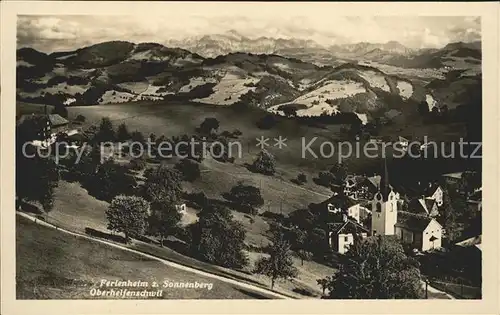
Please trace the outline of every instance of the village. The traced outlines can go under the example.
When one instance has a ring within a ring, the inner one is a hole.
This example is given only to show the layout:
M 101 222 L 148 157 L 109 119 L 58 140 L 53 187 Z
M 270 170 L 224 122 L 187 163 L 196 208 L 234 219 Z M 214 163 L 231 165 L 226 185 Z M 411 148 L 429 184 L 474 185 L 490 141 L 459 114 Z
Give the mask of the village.
M 331 197 L 319 203 L 310 205 L 308 209 L 298 210 L 294 213 L 306 211 L 316 218 L 313 222 L 319 222 L 315 228 L 324 229 L 326 238 L 324 241 L 333 252 L 341 256 L 346 255 L 355 243 L 367 238 L 390 237 L 403 244 L 408 255 L 416 258 L 420 263 L 420 269 L 427 282 L 447 292 L 453 292 L 457 296 L 464 295 L 464 282 L 472 288 L 480 286 L 481 272 L 481 223 L 482 202 L 480 181 L 474 179 L 477 175 L 467 171 L 440 175 L 440 180 L 432 182 L 417 182 L 411 187 L 401 187 L 391 184 L 391 176 L 385 158 L 382 172 L 371 176 L 346 173 L 341 183 L 331 186 Z M 32 139 L 31 145 L 42 150 L 56 145 L 58 141 L 66 141 L 66 150 L 75 150 L 84 145 L 87 138 L 86 131 L 81 128 L 77 119 L 71 122 L 57 113 L 48 114 L 46 107 L 44 114 L 24 115 L 18 118 L 18 125 L 28 126 L 29 132 L 25 132 L 24 136 Z M 278 222 L 284 226 L 300 228 L 303 222 L 298 222 L 293 219 L 279 219 Z M 182 217 L 186 214 L 186 201 L 179 200 L 174 207 Z M 463 209 L 456 209 L 451 198 L 461 198 Z M 399 141 L 405 148 L 408 144 L 408 139 L 399 137 Z M 476 298 L 480 293 L 480 289 L 471 293 Z M 447 265 L 448 270 L 442 267 L 453 261 L 453 266 Z M 480 222 L 473 226 L 467 221 Z

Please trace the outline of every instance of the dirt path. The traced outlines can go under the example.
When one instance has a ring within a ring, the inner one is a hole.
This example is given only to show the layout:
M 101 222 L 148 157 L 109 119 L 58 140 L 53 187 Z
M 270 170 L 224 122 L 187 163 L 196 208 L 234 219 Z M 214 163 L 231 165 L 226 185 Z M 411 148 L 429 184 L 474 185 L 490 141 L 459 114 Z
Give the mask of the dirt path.
M 269 297 L 276 299 L 292 299 L 286 296 L 263 288 L 224 277 L 182 265 L 135 250 L 107 241 L 99 239 L 82 234 L 69 231 L 55 226 L 51 224 L 33 217 L 25 213 L 17 212 L 17 214 L 34 222 L 37 224 L 55 229 L 63 233 L 84 238 L 93 241 L 108 245 L 119 249 L 137 254 L 160 262 L 170 267 L 194 273 L 206 277 L 211 278 L 252 291 L 264 294 Z

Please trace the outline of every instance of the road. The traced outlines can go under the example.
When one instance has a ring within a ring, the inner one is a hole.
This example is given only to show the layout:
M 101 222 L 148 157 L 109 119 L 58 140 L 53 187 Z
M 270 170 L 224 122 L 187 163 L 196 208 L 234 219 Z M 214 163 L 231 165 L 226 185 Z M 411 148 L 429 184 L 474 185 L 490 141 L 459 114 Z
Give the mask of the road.
M 290 297 L 253 285 L 241 282 L 221 276 L 213 274 L 176 263 L 163 259 L 114 243 L 105 240 L 99 239 L 83 234 L 72 232 L 53 225 L 22 212 L 17 212 L 17 214 L 34 222 L 37 224 L 51 228 L 56 229 L 60 232 L 79 237 L 111 246 L 119 249 L 137 254 L 147 258 L 156 260 L 170 267 L 186 271 L 206 277 L 215 279 L 245 289 L 263 294 L 270 298 L 279 299 L 291 299 Z

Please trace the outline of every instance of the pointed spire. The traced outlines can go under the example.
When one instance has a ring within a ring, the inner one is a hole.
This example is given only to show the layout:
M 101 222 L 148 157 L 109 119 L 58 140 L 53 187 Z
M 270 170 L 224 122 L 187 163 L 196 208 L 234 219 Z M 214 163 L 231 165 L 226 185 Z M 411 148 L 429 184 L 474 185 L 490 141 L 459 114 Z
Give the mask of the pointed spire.
M 384 200 L 387 200 L 388 196 L 390 192 L 389 179 L 387 164 L 387 161 L 385 157 L 384 158 L 384 171 L 381 176 L 380 185 L 380 191 Z

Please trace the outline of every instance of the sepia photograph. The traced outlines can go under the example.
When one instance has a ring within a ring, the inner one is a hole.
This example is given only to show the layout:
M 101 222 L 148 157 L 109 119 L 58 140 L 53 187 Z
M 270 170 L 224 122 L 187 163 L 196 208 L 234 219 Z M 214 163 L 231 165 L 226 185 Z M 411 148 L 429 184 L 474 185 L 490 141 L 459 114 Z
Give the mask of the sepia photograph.
M 481 14 L 403 15 L 336 11 L 334 15 L 325 15 L 324 5 L 280 14 L 265 9 L 265 3 L 232 3 L 227 12 L 207 3 L 208 11 L 190 10 L 195 4 L 163 4 L 164 10 L 83 13 L 67 12 L 17 14 L 13 22 L 15 65 L 15 104 L 1 102 L 12 109 L 10 137 L 12 141 L 12 204 L 13 222 L 15 300 L 256 300 L 410 300 L 482 300 L 484 296 L 483 217 L 496 210 L 483 205 L 483 188 L 491 194 L 497 186 L 484 187 L 484 176 L 497 176 L 494 168 L 483 169 L 483 111 L 498 104 L 484 102 L 484 26 Z M 273 3 L 274 8 L 293 4 Z

